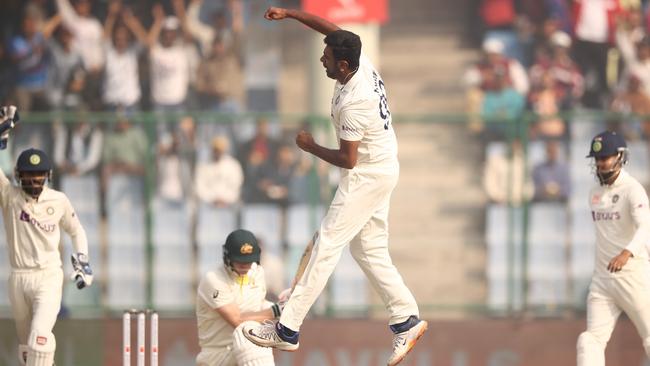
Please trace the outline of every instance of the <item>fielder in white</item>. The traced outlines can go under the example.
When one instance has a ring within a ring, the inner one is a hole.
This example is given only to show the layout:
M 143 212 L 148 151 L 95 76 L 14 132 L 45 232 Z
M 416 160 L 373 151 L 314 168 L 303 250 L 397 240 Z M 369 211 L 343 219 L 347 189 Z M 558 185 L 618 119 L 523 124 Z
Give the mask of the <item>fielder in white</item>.
M 297 10 L 271 7 L 266 11 L 265 18 L 269 20 L 292 18 L 325 35 L 325 46 L 321 61 L 329 78 L 336 80 L 331 106 L 331 118 L 340 143 L 338 149 L 329 149 L 316 143 L 309 132 L 301 131 L 296 138 L 296 143 L 303 150 L 341 168 L 341 177 L 336 194 L 322 223 L 308 264 L 291 295 L 278 323 L 244 327 L 245 336 L 256 344 L 291 351 L 298 349 L 298 332 L 310 308 L 323 289 L 339 259 L 343 249 L 349 242 L 351 253 L 381 297 L 390 314 L 389 325 L 394 334 L 393 351 L 387 365 L 398 365 L 427 328 L 427 322 L 419 319 L 419 310 L 415 300 L 391 260 L 388 249 L 388 213 L 391 194 L 398 181 L 399 168 L 396 137 L 392 126 L 384 82 L 366 56 L 361 53 L 361 41 L 356 34 L 346 31 L 318 16 Z
M 246 323 L 251 321 L 255 324 L 260 321 L 277 318 L 281 312 L 281 305 L 266 301 L 266 287 L 264 269 L 259 265 L 261 251 L 256 238 L 249 230 L 236 230 L 229 234 L 223 247 L 223 257 L 224 265 L 214 271 L 207 272 L 201 280 L 197 291 L 196 312 L 198 327 L 198 335 L 201 351 L 196 360 L 198 366 L 274 366 L 273 352 L 269 349 L 257 346 L 246 339 L 241 330 Z
M 642 185 L 624 170 L 623 166 L 627 161 L 627 147 L 623 137 L 613 132 L 606 131 L 593 138 L 588 158 L 595 159 L 595 170 L 599 183 L 590 190 L 589 199 L 592 215 L 596 230 L 596 250 L 595 267 L 587 302 L 587 330 L 580 334 L 577 343 L 577 366 L 605 366 L 605 348 L 620 314 L 623 310 L 634 324 L 642 339 L 646 354 L 650 357 L 650 265 L 646 246 L 650 239 L 650 213 L 648 197 Z
M 72 278 L 80 289 L 91 285 L 93 277 L 88 261 L 88 247 L 86 235 L 67 197 L 61 192 L 48 188 L 45 183 L 51 178 L 52 165 L 46 153 L 36 149 L 27 149 L 21 153 L 17 160 L 15 176 L 18 186 L 12 185 L 7 177 L 0 171 L 0 204 L 3 216 L 11 271 L 9 279 L 9 297 L 11 304 L 19 341 L 19 361 L 21 365 L 34 366 L 53 366 L 56 345 L 55 337 L 52 333 L 60 308 L 62 295 L 63 275 L 60 248 L 61 228 L 70 235 L 76 254 L 72 255 L 73 269 Z M 6 134 L 18 120 L 15 107 L 2 107 L 1 112 L 0 134 Z

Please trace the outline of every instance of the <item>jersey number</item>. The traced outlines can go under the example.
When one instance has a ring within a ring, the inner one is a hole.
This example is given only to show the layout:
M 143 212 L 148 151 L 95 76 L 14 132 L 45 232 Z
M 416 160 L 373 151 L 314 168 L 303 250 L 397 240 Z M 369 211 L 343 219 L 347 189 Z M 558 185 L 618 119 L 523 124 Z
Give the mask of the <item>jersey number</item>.
M 387 131 L 391 123 L 390 118 L 390 111 L 388 105 L 384 83 L 381 79 L 377 82 L 379 87 L 377 91 L 380 97 L 379 104 L 379 114 L 381 118 L 384 122 L 384 129 Z

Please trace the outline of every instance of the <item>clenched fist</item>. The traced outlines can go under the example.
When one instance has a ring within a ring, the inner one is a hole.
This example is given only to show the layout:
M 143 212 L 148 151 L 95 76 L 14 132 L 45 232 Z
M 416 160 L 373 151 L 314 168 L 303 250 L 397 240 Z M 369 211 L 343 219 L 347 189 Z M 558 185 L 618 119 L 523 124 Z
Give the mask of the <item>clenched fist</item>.
M 309 149 L 314 145 L 314 141 L 313 136 L 309 132 L 302 130 L 297 134 L 296 139 L 296 143 L 299 148 L 309 153 Z

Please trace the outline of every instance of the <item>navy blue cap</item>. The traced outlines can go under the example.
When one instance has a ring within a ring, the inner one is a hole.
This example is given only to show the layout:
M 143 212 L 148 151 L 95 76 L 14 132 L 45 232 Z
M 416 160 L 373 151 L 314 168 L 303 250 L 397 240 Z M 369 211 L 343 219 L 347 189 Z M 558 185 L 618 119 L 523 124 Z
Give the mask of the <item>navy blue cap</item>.
M 626 143 L 622 136 L 613 131 L 604 131 L 593 138 L 590 146 L 590 150 L 587 156 L 588 158 L 597 157 L 605 157 L 615 155 L 622 151 L 624 151 L 627 147 Z
M 16 170 L 20 172 L 48 172 L 52 169 L 52 165 L 48 156 L 43 151 L 36 149 L 32 148 L 22 151 L 17 160 Z

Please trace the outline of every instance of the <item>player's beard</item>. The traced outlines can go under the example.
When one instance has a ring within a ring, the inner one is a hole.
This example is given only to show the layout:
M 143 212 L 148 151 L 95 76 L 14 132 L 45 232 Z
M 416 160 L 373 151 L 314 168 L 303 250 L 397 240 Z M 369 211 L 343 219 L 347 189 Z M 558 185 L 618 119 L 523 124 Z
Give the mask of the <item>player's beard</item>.
M 45 184 L 45 179 L 21 179 L 21 189 L 28 195 L 34 198 L 38 198 L 42 192 Z
M 616 176 L 617 177 L 621 170 L 622 164 L 620 160 L 617 160 L 612 166 L 612 167 L 608 169 L 603 171 L 596 169 L 596 175 L 601 185 L 607 185 L 612 183 Z

